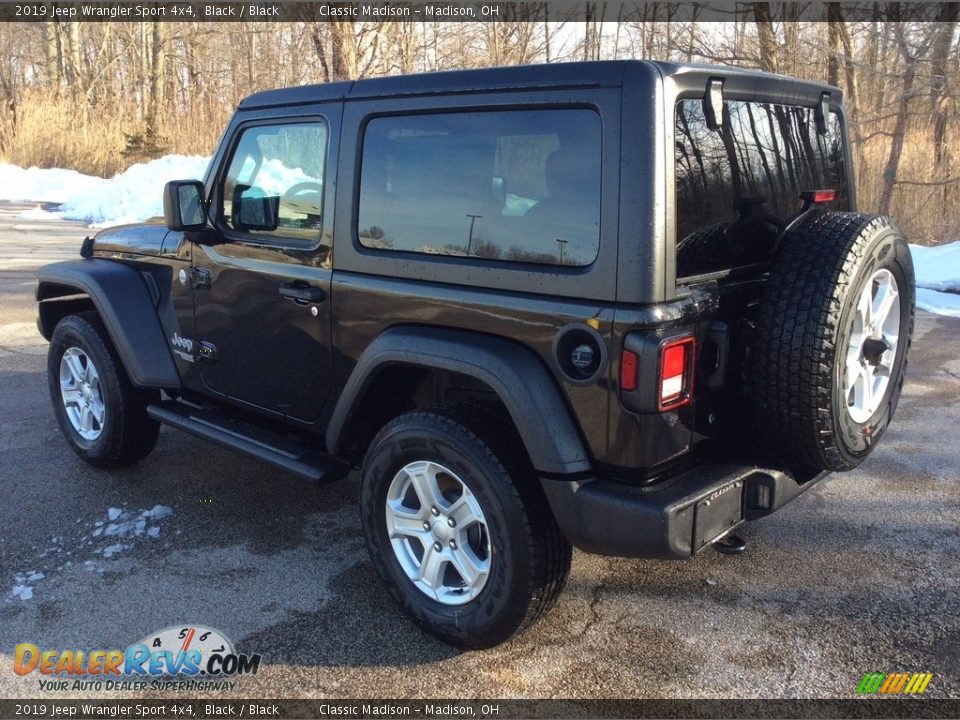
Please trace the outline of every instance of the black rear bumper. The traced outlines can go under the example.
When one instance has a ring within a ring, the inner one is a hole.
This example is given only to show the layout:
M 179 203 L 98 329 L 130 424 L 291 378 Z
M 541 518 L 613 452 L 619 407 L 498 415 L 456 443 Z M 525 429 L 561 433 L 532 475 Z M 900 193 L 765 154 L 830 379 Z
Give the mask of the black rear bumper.
M 819 481 L 827 472 L 800 484 L 786 471 L 739 465 L 709 465 L 700 467 L 654 485 L 642 487 L 630 486 L 599 479 L 572 481 L 545 479 L 541 482 L 560 529 L 575 547 L 590 553 L 632 558 L 687 559 L 746 521 L 756 519 L 772 513 Z

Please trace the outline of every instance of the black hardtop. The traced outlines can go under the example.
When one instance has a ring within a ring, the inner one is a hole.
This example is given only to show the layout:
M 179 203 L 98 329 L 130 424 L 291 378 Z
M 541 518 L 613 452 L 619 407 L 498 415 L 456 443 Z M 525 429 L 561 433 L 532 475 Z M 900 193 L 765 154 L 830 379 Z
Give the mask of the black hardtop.
M 616 61 L 588 61 L 448 71 L 383 77 L 282 88 L 255 93 L 240 101 L 239 109 L 244 110 L 315 103 L 348 99 L 371 99 L 403 96 L 581 87 L 620 87 L 625 83 L 655 76 L 672 79 L 679 88 L 703 87 L 709 78 L 722 78 L 732 91 L 746 92 L 753 90 L 767 97 L 780 97 L 785 102 L 812 102 L 823 92 L 830 92 L 833 102 L 839 102 L 843 93 L 836 87 L 749 69 L 693 63 L 675 63 L 641 60 L 620 60 Z

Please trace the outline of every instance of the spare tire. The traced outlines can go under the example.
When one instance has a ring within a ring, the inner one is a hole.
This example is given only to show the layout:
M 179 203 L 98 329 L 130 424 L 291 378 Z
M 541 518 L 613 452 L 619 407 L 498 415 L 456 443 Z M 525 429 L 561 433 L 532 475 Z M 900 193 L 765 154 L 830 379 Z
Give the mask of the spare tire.
M 858 214 L 822 212 L 805 219 L 783 237 L 761 298 L 755 335 L 747 362 L 749 392 L 757 425 L 770 450 L 795 465 L 818 470 L 846 470 L 854 468 L 866 458 L 891 421 L 901 393 L 914 323 L 915 279 L 909 248 L 900 230 L 889 218 Z

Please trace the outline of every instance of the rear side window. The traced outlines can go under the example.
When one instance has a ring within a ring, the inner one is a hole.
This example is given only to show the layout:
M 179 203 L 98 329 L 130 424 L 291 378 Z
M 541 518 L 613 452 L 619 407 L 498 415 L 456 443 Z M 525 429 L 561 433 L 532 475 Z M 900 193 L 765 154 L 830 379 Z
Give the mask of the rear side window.
M 599 114 L 587 109 L 552 109 L 548 110 L 428 114 L 384 117 L 370 120 L 364 133 L 358 223 L 359 242 L 367 248 L 551 265 L 585 266 L 595 261 L 599 245 L 601 126 Z
M 677 252 L 677 274 L 679 278 L 726 270 L 765 260 L 778 230 L 777 224 L 797 212 L 801 206 L 800 193 L 807 190 L 832 189 L 837 193 L 831 208 L 849 208 L 842 127 L 834 112 L 827 121 L 828 134 L 818 135 L 814 109 L 763 103 L 735 101 L 724 102 L 722 128 L 713 131 L 707 127 L 701 100 L 683 100 L 676 105 L 675 150 Z

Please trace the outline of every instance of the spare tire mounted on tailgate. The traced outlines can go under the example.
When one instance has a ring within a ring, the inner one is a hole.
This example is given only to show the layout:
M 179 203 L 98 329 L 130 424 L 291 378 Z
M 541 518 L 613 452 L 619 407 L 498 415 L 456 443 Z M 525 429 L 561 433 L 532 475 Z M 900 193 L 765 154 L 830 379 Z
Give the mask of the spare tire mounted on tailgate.
M 749 356 L 750 395 L 757 424 L 772 449 L 811 469 L 844 470 L 856 467 L 867 456 L 890 422 L 902 389 L 914 317 L 914 273 L 908 245 L 896 225 L 889 218 L 851 213 L 821 213 L 806 219 L 784 236 L 770 271 L 757 322 L 756 338 Z

